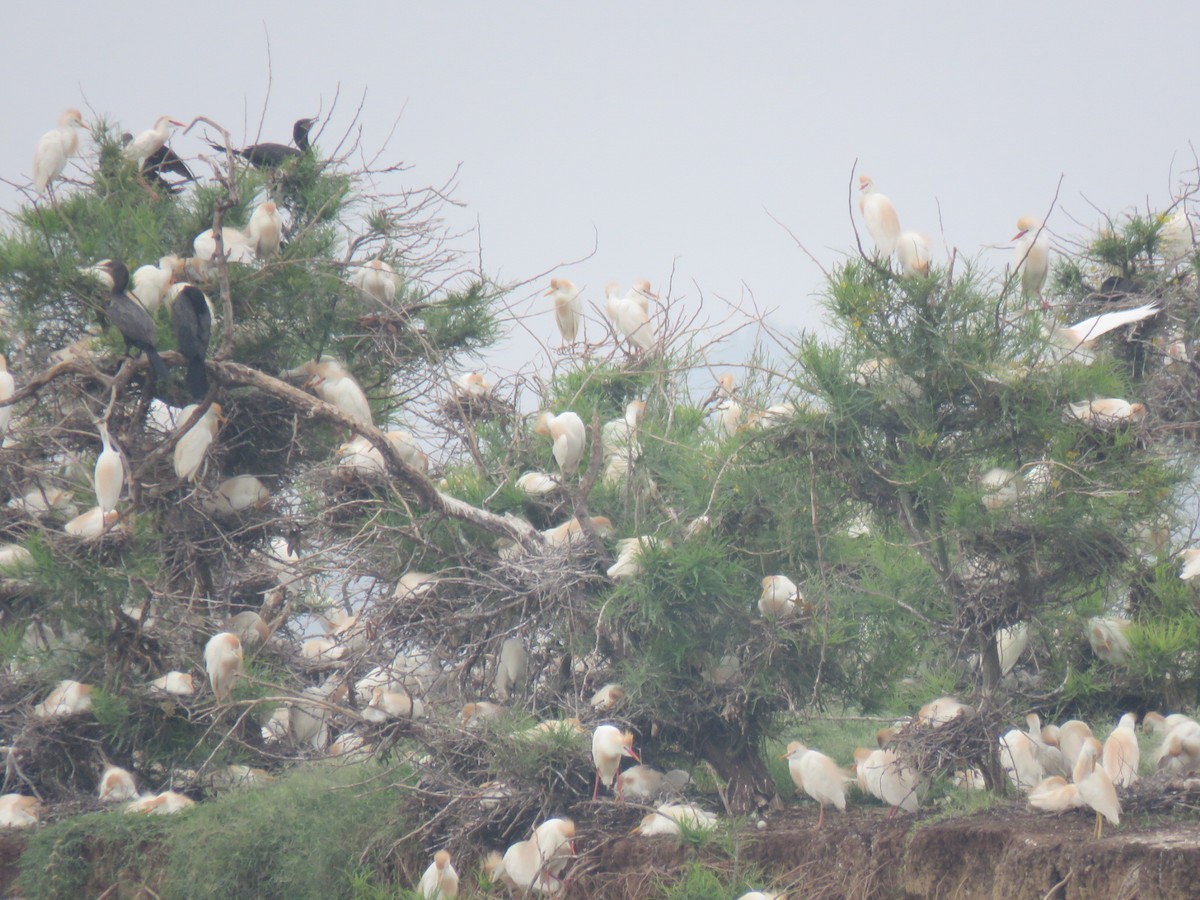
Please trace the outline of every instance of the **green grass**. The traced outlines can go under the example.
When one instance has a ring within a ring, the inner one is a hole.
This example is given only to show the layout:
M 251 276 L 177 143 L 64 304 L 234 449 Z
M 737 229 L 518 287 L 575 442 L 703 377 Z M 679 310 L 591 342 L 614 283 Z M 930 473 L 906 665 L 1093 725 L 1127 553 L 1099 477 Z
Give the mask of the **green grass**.
M 31 833 L 17 887 L 29 898 L 92 897 L 117 882 L 136 884 L 139 865 L 160 873 L 161 883 L 151 886 L 160 897 L 187 900 L 246 896 L 251 885 L 253 897 L 293 900 L 362 896 L 363 872 L 381 864 L 394 839 L 408 830 L 402 818 L 400 796 L 393 786 L 399 773 L 382 776 L 375 766 L 309 767 L 268 786 L 218 797 L 172 817 L 133 816 L 117 811 L 75 817 Z

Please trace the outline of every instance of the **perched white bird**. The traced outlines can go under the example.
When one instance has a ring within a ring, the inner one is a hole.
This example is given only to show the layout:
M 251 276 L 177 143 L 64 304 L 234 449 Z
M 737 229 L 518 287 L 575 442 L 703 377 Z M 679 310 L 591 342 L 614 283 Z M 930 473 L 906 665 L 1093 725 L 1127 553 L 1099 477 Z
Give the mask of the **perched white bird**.
M 1048 812 L 1061 812 L 1083 805 L 1077 786 L 1059 774 L 1044 779 L 1030 789 L 1027 798 L 1030 808 Z
M 275 201 L 267 200 L 256 207 L 251 216 L 246 231 L 246 241 L 258 259 L 265 260 L 278 254 L 282 237 L 283 225 Z
M 528 653 L 521 638 L 509 637 L 502 642 L 493 686 L 497 697 L 506 701 L 512 692 L 524 685 L 528 671 Z
M 44 193 L 52 181 L 60 177 L 65 169 L 67 161 L 78 153 L 79 137 L 77 129 L 83 126 L 81 113 L 75 109 L 68 109 L 60 117 L 58 127 L 42 136 L 36 147 L 33 160 L 33 186 L 36 193 L 40 195 Z
M 1028 733 L 1017 729 L 1012 729 L 999 738 L 1001 763 L 1010 780 L 1018 790 L 1027 791 L 1042 781 L 1046 774 L 1039 760 L 1037 746 Z
M 1156 711 L 1149 711 L 1143 717 L 1143 732 L 1165 735 L 1180 724 L 1195 721 L 1189 716 L 1178 713 L 1170 714 L 1165 716 Z
M 243 659 L 242 643 L 236 634 L 228 632 L 220 632 L 209 639 L 205 647 L 204 656 L 205 666 L 214 695 L 218 703 L 229 700 L 233 684 L 241 670 Z
M 174 470 L 178 478 L 194 482 L 198 480 L 202 463 L 209 447 L 215 439 L 222 422 L 222 406 L 214 402 L 208 408 L 178 441 L 174 449 Z M 191 404 L 182 410 L 178 418 L 179 427 L 184 426 L 199 407 L 199 404 Z
M 34 559 L 30 551 L 18 544 L 2 543 L 0 547 L 0 575 L 9 575 L 18 570 L 33 564 Z
M 1200 769 L 1200 724 L 1189 719 L 1181 722 L 1170 728 L 1155 755 L 1155 770 L 1173 774 L 1188 775 Z
M 135 799 L 138 795 L 135 782 L 131 773 L 121 767 L 110 765 L 104 771 L 101 777 L 98 790 L 98 799 L 102 802 L 123 802 Z
M 1058 746 L 1048 743 L 1043 736 L 1043 732 L 1039 716 L 1035 713 L 1030 713 L 1026 715 L 1027 729 L 1026 733 L 1032 744 L 1037 760 L 1043 771 L 1048 776 L 1057 776 L 1070 777 L 1073 763 L 1068 761 Z
M 221 229 L 222 254 L 229 263 L 252 264 L 255 259 L 255 248 L 245 233 L 235 228 L 225 227 Z M 218 258 L 216 239 L 214 231 L 210 229 L 196 236 L 193 242 L 194 259 L 198 261 L 198 277 L 207 277 L 215 270 L 214 265 Z
M 381 303 L 387 305 L 393 303 L 398 291 L 400 279 L 392 266 L 380 259 L 375 259 L 356 268 L 350 278 L 351 284 L 363 293 Z
M 557 477 L 543 472 L 531 471 L 523 474 L 516 480 L 516 485 L 526 496 L 533 497 L 545 496 L 560 489 L 561 485 Z
M 395 718 L 423 718 L 425 714 L 424 703 L 406 691 L 391 691 L 381 687 L 375 687 L 369 704 L 362 710 L 362 716 L 365 720 L 378 723 Z
M 643 352 L 649 351 L 654 346 L 656 339 L 654 325 L 641 301 L 628 296 L 623 297 L 619 295 L 620 288 L 615 282 L 606 286 L 606 313 L 623 336 L 628 339 Z
M 15 394 L 15 381 L 7 366 L 7 361 L 4 355 L 0 353 L 0 402 L 9 400 Z M 0 445 L 2 445 L 5 433 L 12 416 L 13 409 L 12 405 L 1 405 L 0 410 Z
M 183 123 L 177 121 L 168 116 L 161 116 L 155 122 L 153 127 L 140 133 L 129 142 L 123 149 L 123 155 L 128 159 L 140 165 L 149 156 L 160 150 L 169 138 L 173 126 L 181 127 Z
M 1095 835 L 1096 839 L 1101 838 L 1103 819 L 1107 819 L 1114 826 L 1119 825 L 1120 806 L 1112 780 L 1105 769 L 1096 764 L 1102 748 L 1096 738 L 1089 738 L 1084 742 L 1073 771 L 1073 779 L 1077 787 L 1080 800 L 1096 812 L 1096 824 Z
M 1139 322 L 1157 314 L 1161 309 L 1155 302 L 1134 308 L 1104 313 L 1080 321 L 1070 326 L 1053 328 L 1049 331 L 1048 338 L 1053 345 L 1063 352 L 1063 359 L 1073 355 L 1083 364 L 1089 364 L 1095 359 L 1090 350 L 1098 338 L 1122 326 Z
M 1090 740 L 1095 740 L 1090 727 L 1084 722 L 1080 720 L 1069 720 L 1050 732 L 1067 762 L 1074 768 L 1084 745 Z M 1043 729 L 1044 736 L 1048 733 Z
M 620 772 L 617 777 L 617 792 L 632 802 L 645 802 L 655 800 L 667 794 L 681 794 L 691 780 L 687 772 L 677 769 L 664 773 L 646 765 L 639 764 Z
M 575 852 L 574 839 L 576 835 L 576 825 L 570 818 L 554 817 L 538 825 L 534 830 L 532 838 L 538 849 L 544 870 L 555 877 L 560 876 Z
M 901 228 L 895 207 L 889 199 L 875 189 L 873 181 L 869 176 L 864 175 L 859 177 L 859 207 L 868 231 L 875 245 L 878 255 L 884 259 L 890 258 L 896 250 L 897 243 L 901 235 Z
M 1136 731 L 1137 713 L 1125 713 L 1103 744 L 1101 763 L 1115 787 L 1129 787 L 1137 781 L 1140 758 L 1140 751 Z
M 459 878 L 456 870 L 451 862 L 449 852 L 440 849 L 435 855 L 434 860 L 424 872 L 418 884 L 417 890 L 425 900 L 444 900 L 457 897 L 459 890 Z
M 312 664 L 316 664 L 335 661 L 341 658 L 346 652 L 346 648 L 333 639 L 326 637 L 314 637 L 302 642 L 300 650 L 301 658 Z
M 896 253 L 901 266 L 901 273 L 905 278 L 928 277 L 931 259 L 931 251 L 930 246 L 926 238 L 917 232 L 907 231 L 899 236 L 896 246 Z
M 234 615 L 229 621 L 227 630 L 236 635 L 244 646 L 253 646 L 261 643 L 266 640 L 270 633 L 270 627 L 257 612 L 247 610 Z
M 477 726 L 487 720 L 492 720 L 502 717 L 509 709 L 503 705 L 487 701 L 475 701 L 464 704 L 461 715 L 462 725 L 468 728 Z
M 579 324 L 583 316 L 581 294 L 571 280 L 554 278 L 550 280 L 550 287 L 543 296 L 553 296 L 553 301 L 556 323 L 565 344 L 573 343 L 577 337 Z
M 190 696 L 195 693 L 194 682 L 191 674 L 177 671 L 171 671 L 150 682 L 152 689 L 161 693 L 177 696 Z
M 63 717 L 89 711 L 92 704 L 92 686 L 68 679 L 61 681 L 45 700 L 35 706 L 32 711 L 35 718 L 46 718 Z
M 98 506 L 107 514 L 116 508 L 124 483 L 124 469 L 121 455 L 112 443 L 106 421 L 101 421 L 99 427 L 102 444 L 102 450 L 97 459 L 94 470 L 94 483 Z
M 64 524 L 63 529 L 69 535 L 87 540 L 93 540 L 101 537 L 119 518 L 119 514 L 114 510 L 105 512 L 99 505 L 76 516 Z
M 895 360 L 887 357 L 880 359 L 873 358 L 866 360 L 857 366 L 855 372 L 851 377 L 855 384 L 866 387 L 874 387 L 892 391 L 902 399 L 915 402 L 923 397 L 923 392 L 919 384 L 908 374 L 898 370 Z
M 1182 562 L 1179 576 L 1181 580 L 1190 581 L 1196 578 L 1200 573 L 1200 548 L 1189 548 L 1182 551 L 1180 555 Z
M 1014 252 L 1014 271 L 1020 271 L 1022 294 L 1027 298 L 1040 296 L 1049 271 L 1050 243 L 1041 221 L 1032 216 L 1022 216 L 1017 223 L 1018 232 L 1011 240 L 1018 242 Z
M 557 414 L 544 411 L 537 416 L 534 428 L 535 433 L 549 437 L 553 442 L 553 455 L 563 474 L 571 474 L 577 471 L 583 456 L 586 434 L 584 423 L 576 413 L 569 411 Z
M 258 478 L 252 475 L 234 476 L 220 483 L 213 497 L 204 500 L 202 506 L 205 511 L 218 518 L 228 518 L 249 509 L 261 510 L 271 499 L 271 493 Z
M 408 571 L 401 576 L 393 593 L 393 598 L 400 601 L 406 601 L 418 599 L 431 590 L 437 583 L 437 577 L 431 574 L 414 571 Z
M 644 816 L 639 825 L 635 828 L 633 833 L 641 835 L 680 835 L 681 825 L 695 831 L 706 831 L 714 829 L 718 822 L 718 817 L 714 814 L 690 803 L 666 803 L 658 806 L 655 811 Z
M 979 480 L 984 493 L 981 499 L 982 504 L 989 510 L 998 510 L 1014 504 L 1020 498 L 1023 486 L 1023 478 L 1019 474 L 1007 469 L 997 467 L 991 469 L 982 475 Z
M 1177 263 L 1193 251 L 1194 245 L 1193 227 L 1189 217 L 1181 207 L 1169 215 L 1165 215 L 1160 218 L 1156 247 L 1158 254 L 1166 265 L 1171 265 Z
M 41 811 L 41 802 L 35 797 L 12 793 L 0 796 L 0 828 L 19 828 L 28 827 L 38 823 Z
M 456 376 L 451 385 L 452 392 L 456 397 L 467 400 L 489 396 L 495 387 L 492 383 L 487 382 L 483 374 L 478 372 L 467 372 Z
M 310 361 L 287 373 L 293 376 L 308 375 L 305 386 L 314 389 L 318 396 L 361 424 L 373 425 L 373 417 L 365 393 L 347 369 L 337 360 L 329 356 L 323 356 L 319 362 Z
M 823 823 L 825 803 L 831 803 L 840 811 L 845 811 L 845 782 L 850 778 L 831 758 L 817 751 L 808 748 L 800 742 L 793 741 L 787 745 L 787 752 L 781 757 L 789 761 L 789 771 L 794 784 L 819 803 L 820 809 L 818 820 L 814 828 L 820 828 Z
M 860 789 L 890 806 L 889 817 L 894 817 L 898 811 L 913 812 L 917 810 L 926 787 L 915 770 L 904 765 L 895 751 L 888 748 L 875 749 L 857 748 L 854 753 L 856 778 Z
M 338 473 L 344 476 L 383 476 L 387 470 L 387 464 L 382 453 L 367 437 L 359 435 L 338 447 Z M 392 429 L 384 432 L 385 437 L 405 463 L 424 473 L 428 473 L 429 459 L 421 449 L 416 437 L 404 430 Z
M 1120 398 L 1104 398 L 1069 403 L 1063 418 L 1068 421 L 1074 420 L 1103 429 L 1114 429 L 1117 425 L 1127 422 L 1137 423 L 1145 419 L 1146 411 L 1144 404 L 1130 402 Z
M 1132 654 L 1132 646 L 1126 632 L 1132 623 L 1127 619 L 1117 616 L 1093 617 L 1087 621 L 1087 637 L 1093 653 L 1103 661 L 1116 665 L 1126 662 Z
M 938 727 L 947 724 L 962 715 L 967 715 L 973 712 L 971 708 L 952 697 L 944 696 L 931 701 L 920 708 L 917 714 L 917 723 Z
M 767 618 L 779 619 L 788 617 L 795 611 L 796 601 L 802 599 L 799 589 L 795 583 L 785 576 L 781 575 L 765 576 L 761 581 L 761 593 L 758 602 L 758 607 L 760 614 Z
M 615 581 L 636 577 L 642 570 L 641 559 L 643 554 L 647 549 L 665 545 L 665 541 L 661 542 L 653 536 L 642 536 L 619 540 L 617 544 L 617 557 L 613 565 L 606 570 L 607 577 Z
M 178 274 L 182 273 L 183 265 L 178 256 L 168 255 L 160 258 L 158 264 L 149 264 L 141 266 L 132 273 L 131 286 L 128 293 L 153 317 L 166 297 Z
M 591 707 L 597 711 L 609 711 L 619 704 L 626 697 L 626 692 L 620 684 L 610 683 L 604 685 L 595 692 L 590 701 Z
M 634 735 L 630 732 L 623 732 L 615 726 L 603 724 L 596 727 L 592 739 L 592 756 L 596 769 L 596 777 L 592 801 L 597 800 L 601 783 L 608 789 L 613 788 L 622 758 L 629 757 L 640 763 L 640 758 L 633 748 Z M 620 783 L 617 781 L 618 799 L 624 799 L 620 792 Z
M 128 803 L 124 809 L 125 813 L 132 813 L 150 815 L 168 815 L 177 813 L 185 809 L 195 806 L 195 801 L 185 795 L 172 791 L 168 791 L 155 795 L 147 795 Z

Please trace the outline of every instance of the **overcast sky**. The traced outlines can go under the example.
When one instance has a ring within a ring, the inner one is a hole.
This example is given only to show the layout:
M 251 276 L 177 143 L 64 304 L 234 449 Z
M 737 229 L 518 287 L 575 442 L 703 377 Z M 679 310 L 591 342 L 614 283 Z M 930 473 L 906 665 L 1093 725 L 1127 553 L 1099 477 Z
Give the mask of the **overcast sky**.
M 1019 215 L 1045 213 L 1062 175 L 1061 208 L 1049 219 L 1052 231 L 1068 237 L 1099 218 L 1088 203 L 1113 214 L 1133 206 L 1165 207 L 1180 175 L 1192 168 L 1200 2 L 830 4 L 397 2 L 324 4 L 209 1 L 179 10 L 163 3 L 19 4 L 5 11 L 6 124 L 0 170 L 10 180 L 27 181 L 34 145 L 68 105 L 115 119 L 136 133 L 165 113 L 185 121 L 203 113 L 253 138 L 268 90 L 268 39 L 273 73 L 262 139 L 287 140 L 293 119 L 328 109 L 339 84 L 343 95 L 327 134 L 344 129 L 364 90 L 364 145 L 376 149 L 400 117 L 389 155 L 414 167 L 401 178 L 412 186 L 441 183 L 461 164 L 453 224 L 480 231 L 461 242 L 469 252 L 481 246 L 484 271 L 502 281 L 523 281 L 562 262 L 596 254 L 558 272 L 586 288 L 585 299 L 602 302 L 604 283 L 649 278 L 661 293 L 674 270 L 674 296 L 720 318 L 720 298 L 776 309 L 772 322 L 790 331 L 819 324 L 820 271 L 767 212 L 786 224 L 825 266 L 853 246 L 845 193 L 854 161 L 897 206 L 902 224 L 1002 268 Z M 555 336 L 543 279 L 512 295 L 517 309 L 544 313 L 528 325 L 546 341 Z M 172 143 L 185 158 L 203 149 L 193 134 Z M 6 187 L 0 197 L 10 209 L 16 196 Z

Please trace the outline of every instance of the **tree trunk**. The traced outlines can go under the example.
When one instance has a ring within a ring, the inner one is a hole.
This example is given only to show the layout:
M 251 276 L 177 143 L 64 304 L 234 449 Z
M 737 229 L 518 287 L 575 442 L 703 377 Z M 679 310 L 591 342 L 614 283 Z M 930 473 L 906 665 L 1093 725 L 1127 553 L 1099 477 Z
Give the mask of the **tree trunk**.
M 748 739 L 747 735 L 724 720 L 707 722 L 708 727 L 702 729 L 698 749 L 700 754 L 726 783 L 723 799 L 730 815 L 748 815 L 769 808 L 776 809 L 782 807 L 775 783 L 768 770 L 756 742 Z

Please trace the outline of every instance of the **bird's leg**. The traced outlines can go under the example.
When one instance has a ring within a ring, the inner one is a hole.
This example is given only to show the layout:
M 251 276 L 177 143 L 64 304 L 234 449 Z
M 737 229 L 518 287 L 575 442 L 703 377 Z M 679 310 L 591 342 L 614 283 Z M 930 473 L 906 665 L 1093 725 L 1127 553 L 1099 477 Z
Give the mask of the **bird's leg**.
M 598 795 L 600 784 L 600 775 L 598 769 L 595 778 L 594 790 L 592 800 L 595 801 L 598 799 Z
M 890 810 L 887 817 L 888 819 L 892 819 L 896 817 L 897 813 L 898 813 L 899 807 L 893 806 Z
M 823 823 L 824 811 L 824 803 L 819 803 L 820 810 L 818 820 L 814 827 L 814 831 L 820 829 Z
M 1096 815 L 1096 823 L 1094 836 L 1096 840 L 1100 840 L 1102 833 L 1103 818 L 1101 813 L 1097 812 Z
M 615 791 L 618 802 L 624 804 L 622 783 L 620 781 L 619 772 L 615 784 Z

